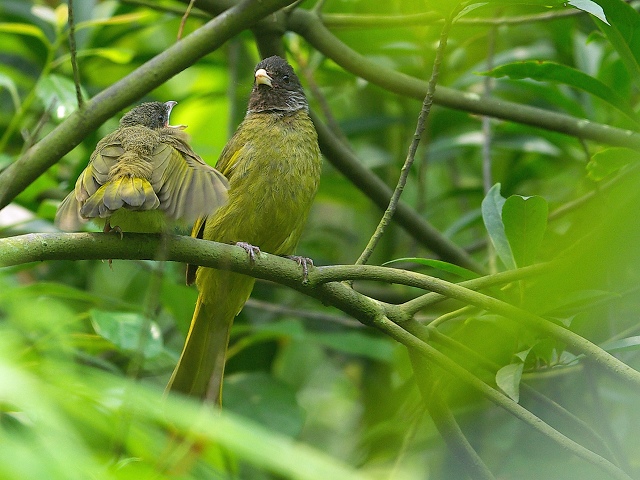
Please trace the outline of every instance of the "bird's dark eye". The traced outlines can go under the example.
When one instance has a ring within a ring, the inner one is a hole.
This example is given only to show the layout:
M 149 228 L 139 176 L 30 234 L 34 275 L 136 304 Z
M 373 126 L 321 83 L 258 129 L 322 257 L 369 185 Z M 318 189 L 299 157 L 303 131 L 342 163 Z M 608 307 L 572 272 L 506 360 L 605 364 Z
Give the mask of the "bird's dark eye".
M 290 80 L 289 75 L 286 74 L 282 76 L 282 79 L 285 84 L 288 84 Z

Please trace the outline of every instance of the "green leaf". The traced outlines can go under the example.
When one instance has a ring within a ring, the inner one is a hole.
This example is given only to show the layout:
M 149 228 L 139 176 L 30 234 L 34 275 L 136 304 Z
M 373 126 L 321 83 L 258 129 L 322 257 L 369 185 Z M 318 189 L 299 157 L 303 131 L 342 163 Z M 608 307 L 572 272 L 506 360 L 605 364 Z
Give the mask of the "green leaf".
M 612 174 L 617 172 L 623 167 L 633 162 L 640 161 L 640 153 L 634 150 L 621 147 L 613 147 L 599 151 L 592 156 L 586 167 L 589 178 L 595 181 L 599 181 Z
M 604 34 L 620 56 L 631 77 L 635 81 L 636 86 L 640 86 L 640 35 L 637 34 L 640 29 L 640 14 L 633 8 L 625 2 L 618 0 L 598 0 L 599 5 L 602 7 L 608 20 L 608 24 L 598 20 L 594 21 Z
M 74 82 L 68 78 L 55 74 L 51 74 L 43 78 L 38 82 L 36 93 L 38 97 L 42 102 L 45 108 L 53 108 L 52 114 L 55 119 L 61 120 L 69 116 L 73 111 L 77 109 L 77 100 L 75 86 Z
M 6 88 L 11 97 L 13 105 L 13 109 L 17 112 L 20 108 L 20 100 L 17 88 L 13 80 L 8 76 L 0 72 L 0 87 Z
M 409 262 L 427 266 L 456 275 L 466 280 L 478 278 L 478 274 L 467 269 L 451 263 L 439 260 L 420 258 L 409 257 L 405 258 L 396 259 L 383 263 L 382 266 L 386 266 L 392 264 L 400 262 Z
M 508 269 L 516 269 L 516 264 L 506 235 L 502 217 L 502 210 L 506 200 L 500 195 L 500 183 L 496 183 L 489 191 L 483 200 L 481 208 L 484 223 L 493 245 L 499 257 Z
M 594 16 L 600 20 L 608 25 L 610 25 L 602 8 L 599 4 L 591 0 L 568 0 L 568 4 L 578 9 L 586 12 Z
M 146 358 L 151 358 L 160 354 L 163 350 L 163 342 L 160 329 L 156 323 L 146 318 L 141 314 L 125 312 L 112 312 L 94 309 L 89 312 L 92 325 L 97 334 L 109 341 L 122 351 L 129 353 L 140 352 Z
M 516 195 L 510 197 L 505 201 L 502 211 L 502 219 L 506 236 L 508 240 L 517 267 L 523 267 L 534 263 L 546 229 L 548 212 L 548 205 L 545 199 L 539 196 L 524 197 Z
M 543 82 L 558 82 L 582 90 L 603 100 L 616 108 L 637 124 L 640 124 L 640 120 L 631 107 L 628 99 L 620 95 L 614 90 L 597 79 L 579 70 L 558 63 L 547 61 L 525 61 L 502 65 L 487 72 L 483 72 L 479 74 L 498 78 L 506 76 L 512 79 L 521 79 L 528 78 Z
M 512 363 L 501 368 L 496 374 L 496 382 L 498 387 L 509 397 L 516 402 L 519 402 L 519 388 L 523 370 L 524 368 L 524 363 L 520 362 Z
M 230 411 L 257 422 L 273 431 L 281 433 L 291 437 L 296 437 L 302 429 L 304 418 L 301 407 L 297 404 L 296 392 L 288 385 L 263 372 L 236 373 L 225 377 L 224 402 L 226 408 Z
M 76 31 L 96 26 L 107 25 L 117 25 L 128 24 L 138 22 L 152 15 L 150 12 L 134 12 L 128 14 L 116 15 L 112 17 L 93 19 L 81 22 L 76 25 Z
M 346 353 L 385 362 L 391 362 L 393 358 L 394 347 L 394 343 L 389 341 L 389 339 L 377 337 L 367 333 L 355 331 L 346 331 L 344 332 L 320 333 L 315 333 L 310 336 L 313 340 L 327 347 Z
M 640 348 L 640 336 L 632 336 L 613 341 L 606 342 L 600 346 L 602 349 L 610 353 L 614 352 L 629 351 L 638 351 Z
M 22 35 L 31 36 L 37 38 L 43 42 L 48 48 L 52 45 L 49 40 L 43 31 L 39 28 L 35 26 L 30 24 L 14 23 L 0 23 L 0 33 L 13 33 Z

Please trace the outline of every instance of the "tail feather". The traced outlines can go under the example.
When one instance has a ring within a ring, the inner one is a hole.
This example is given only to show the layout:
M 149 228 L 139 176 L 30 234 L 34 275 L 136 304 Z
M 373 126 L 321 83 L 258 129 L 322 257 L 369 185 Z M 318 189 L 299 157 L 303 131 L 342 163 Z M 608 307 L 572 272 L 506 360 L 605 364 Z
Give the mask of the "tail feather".
M 254 279 L 243 275 L 207 269 L 210 273 L 199 287 L 201 292 L 197 300 L 193 318 L 181 356 L 167 387 L 167 391 L 176 391 L 221 405 L 222 399 L 222 386 L 226 354 L 231 327 L 235 318 L 248 298 L 253 287 Z

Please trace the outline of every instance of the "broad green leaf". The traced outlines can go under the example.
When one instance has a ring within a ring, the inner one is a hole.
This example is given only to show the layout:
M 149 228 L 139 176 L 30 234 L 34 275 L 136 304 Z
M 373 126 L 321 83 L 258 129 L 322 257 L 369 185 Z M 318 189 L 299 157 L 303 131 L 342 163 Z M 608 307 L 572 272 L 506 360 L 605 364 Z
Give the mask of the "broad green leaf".
M 310 338 L 319 343 L 335 350 L 384 362 L 391 362 L 393 357 L 394 343 L 385 338 L 376 337 L 367 333 L 355 331 L 343 331 L 345 332 L 319 333 L 311 334 Z
M 50 41 L 42 30 L 34 25 L 29 24 L 15 23 L 0 23 L 0 32 L 9 33 L 13 33 L 22 35 L 31 36 L 37 38 L 43 42 L 49 48 L 51 45 Z
M 225 378 L 224 395 L 224 405 L 230 411 L 257 422 L 269 429 L 295 438 L 301 431 L 304 421 L 303 412 L 296 399 L 296 392 L 288 385 L 262 372 L 232 374 Z
M 402 258 L 391 260 L 381 265 L 385 266 L 400 262 L 410 262 L 431 267 L 443 271 L 456 275 L 466 280 L 476 278 L 478 278 L 478 274 L 467 269 L 451 263 L 439 260 L 420 258 Z
M 512 363 L 501 368 L 496 374 L 496 382 L 498 387 L 509 397 L 515 402 L 519 402 L 519 388 L 523 370 L 524 368 L 524 363 L 520 362 Z
M 623 97 L 599 80 L 576 69 L 558 63 L 547 61 L 525 61 L 512 63 L 500 66 L 488 72 L 481 72 L 482 75 L 498 78 L 506 76 L 512 79 L 521 79 L 528 78 L 538 81 L 558 82 L 582 90 L 603 100 L 616 108 L 638 124 L 640 124 L 638 117 L 630 106 L 629 99 Z
M 500 193 L 500 183 L 496 183 L 489 191 L 482 202 L 482 215 L 484 223 L 493 245 L 499 257 L 508 269 L 515 269 L 516 265 L 505 230 L 502 218 L 502 210 L 506 200 Z
M 151 358 L 160 354 L 163 350 L 163 342 L 160 329 L 156 323 L 147 319 L 141 314 L 125 312 L 113 312 L 94 309 L 90 311 L 91 322 L 97 334 L 114 344 L 119 349 L 128 353 L 141 352 L 145 358 Z
M 545 199 L 539 196 L 525 197 L 515 195 L 510 197 L 505 201 L 502 211 L 502 219 L 506 236 L 509 242 L 515 263 L 520 268 L 534 263 L 546 229 L 548 212 L 548 205 Z
M 640 29 L 640 14 L 627 3 L 619 0 L 598 0 L 599 5 L 602 7 L 608 20 L 608 24 L 598 20 L 594 20 L 597 25 L 604 34 L 620 56 L 631 77 L 635 82 L 638 87 L 640 84 L 640 35 L 637 34 Z
M 14 111 L 18 111 L 20 107 L 20 99 L 17 88 L 13 80 L 8 76 L 0 72 L 0 87 L 6 88 L 11 97 Z
M 618 172 L 623 167 L 633 162 L 640 161 L 640 153 L 634 150 L 621 147 L 613 147 L 599 151 L 592 156 L 586 167 L 589 178 L 595 181 L 600 181 L 611 174 Z
M 74 82 L 70 79 L 56 74 L 51 74 L 41 79 L 38 84 L 36 93 L 42 102 L 45 108 L 52 108 L 52 114 L 55 119 L 60 120 L 64 119 L 77 109 L 77 100 L 75 86 Z

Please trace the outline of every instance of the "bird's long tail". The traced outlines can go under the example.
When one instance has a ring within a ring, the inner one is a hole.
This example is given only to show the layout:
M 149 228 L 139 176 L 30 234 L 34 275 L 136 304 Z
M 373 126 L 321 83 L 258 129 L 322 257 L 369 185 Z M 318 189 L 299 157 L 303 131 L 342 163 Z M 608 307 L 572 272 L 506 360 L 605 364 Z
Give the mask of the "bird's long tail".
M 229 272 L 206 269 L 202 282 L 198 282 L 200 291 L 186 341 L 178 363 L 167 386 L 167 391 L 176 391 L 221 405 L 222 399 L 222 386 L 227 347 L 231 328 L 234 319 L 250 295 L 254 282 L 253 278 Z

